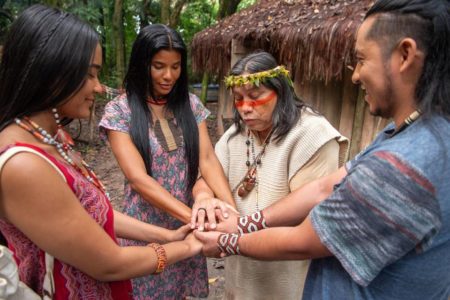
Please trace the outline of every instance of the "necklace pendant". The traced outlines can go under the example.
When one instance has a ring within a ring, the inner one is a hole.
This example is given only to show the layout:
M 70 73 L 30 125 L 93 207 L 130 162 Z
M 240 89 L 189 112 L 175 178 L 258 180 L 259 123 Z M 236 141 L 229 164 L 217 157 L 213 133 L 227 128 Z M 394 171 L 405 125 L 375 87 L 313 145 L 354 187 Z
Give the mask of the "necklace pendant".
M 245 189 L 243 185 L 241 185 L 238 190 L 238 193 L 239 197 L 243 198 L 244 197 L 249 193 L 245 190 Z
M 246 191 L 250 192 L 254 188 L 256 183 L 256 179 L 252 177 L 247 180 L 245 181 L 244 182 L 243 186 Z
M 74 146 L 75 144 L 72 138 L 69 133 L 65 131 L 61 126 L 60 129 L 59 127 L 55 136 L 55 140 L 63 144 L 67 144 L 71 146 Z

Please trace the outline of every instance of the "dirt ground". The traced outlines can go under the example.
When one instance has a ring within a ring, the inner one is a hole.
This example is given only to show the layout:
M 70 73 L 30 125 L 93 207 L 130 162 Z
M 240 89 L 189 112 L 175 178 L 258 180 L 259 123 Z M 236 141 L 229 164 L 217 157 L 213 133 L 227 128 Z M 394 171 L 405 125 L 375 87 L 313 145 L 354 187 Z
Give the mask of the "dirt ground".
M 110 196 L 113 207 L 119 210 L 122 210 L 123 194 L 123 187 L 124 177 L 108 145 L 104 142 L 100 140 L 96 124 L 100 121 L 104 108 L 105 101 L 100 101 L 96 104 L 95 117 L 92 123 L 96 126 L 90 126 L 88 122 L 75 120 L 67 127 L 72 135 L 76 138 L 77 148 L 82 153 L 84 158 L 104 184 Z M 224 275 L 223 260 L 219 259 L 208 259 L 208 270 L 210 291 L 208 299 L 222 299 L 224 292 Z M 220 137 L 216 131 L 216 118 L 215 116 L 217 104 L 213 102 L 207 104 L 207 108 L 211 110 L 211 115 L 207 121 L 208 128 L 212 142 L 215 144 Z

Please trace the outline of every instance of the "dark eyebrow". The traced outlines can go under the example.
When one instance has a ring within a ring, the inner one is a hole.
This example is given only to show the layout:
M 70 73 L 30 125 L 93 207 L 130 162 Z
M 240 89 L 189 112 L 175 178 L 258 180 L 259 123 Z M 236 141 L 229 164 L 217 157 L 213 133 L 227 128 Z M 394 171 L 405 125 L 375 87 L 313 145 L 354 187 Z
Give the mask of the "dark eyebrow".
M 160 61 L 156 60 L 151 63 L 156 64 L 166 65 L 165 62 Z M 171 65 L 180 64 L 181 64 L 181 60 L 175 62 Z
M 251 92 L 258 91 L 259 87 L 254 86 L 252 87 L 246 91 L 250 93 Z
M 95 69 L 99 70 L 103 67 L 101 65 L 95 64 L 91 64 L 90 67 L 93 68 L 97 68 Z

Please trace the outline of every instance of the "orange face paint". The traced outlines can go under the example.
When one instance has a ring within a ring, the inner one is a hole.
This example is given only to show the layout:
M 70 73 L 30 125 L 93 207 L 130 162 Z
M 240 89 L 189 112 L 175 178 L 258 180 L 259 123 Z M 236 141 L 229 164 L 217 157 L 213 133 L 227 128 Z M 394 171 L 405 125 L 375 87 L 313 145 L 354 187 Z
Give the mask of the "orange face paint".
M 242 107 L 244 105 L 245 101 L 249 106 L 254 107 L 263 105 L 271 101 L 275 98 L 276 94 L 275 91 L 271 91 L 271 92 L 268 96 L 254 100 L 236 100 L 234 101 L 236 108 Z

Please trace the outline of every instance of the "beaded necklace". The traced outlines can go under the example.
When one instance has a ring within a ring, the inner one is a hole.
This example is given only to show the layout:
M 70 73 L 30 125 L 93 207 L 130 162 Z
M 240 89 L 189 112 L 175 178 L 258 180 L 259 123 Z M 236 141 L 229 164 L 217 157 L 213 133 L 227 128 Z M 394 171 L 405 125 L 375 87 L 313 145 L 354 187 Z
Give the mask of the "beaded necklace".
M 258 183 L 257 176 L 257 167 L 261 165 L 261 160 L 266 150 L 267 145 L 269 144 L 272 131 L 268 134 L 263 143 L 262 150 L 256 155 L 255 153 L 254 140 L 253 136 L 249 130 L 247 130 L 247 138 L 246 142 L 247 150 L 246 152 L 247 156 L 246 165 L 248 169 L 244 177 L 233 190 L 233 194 L 237 190 L 239 196 L 242 198 L 246 197 L 253 189 Z M 250 163 L 250 152 L 252 153 L 253 163 Z M 256 206 L 259 211 L 258 202 L 258 194 L 257 197 L 257 201 Z M 258 189 L 255 191 L 258 192 Z
M 69 134 L 65 131 L 60 124 L 58 114 L 53 110 L 58 128 L 58 132 L 54 137 L 36 123 L 26 116 L 23 119 L 15 118 L 15 123 L 22 128 L 29 132 L 39 140 L 46 144 L 54 146 L 63 159 L 82 175 L 90 182 L 95 185 L 98 189 L 104 193 L 109 200 L 109 195 L 104 186 L 90 167 L 81 157 L 79 153 L 73 149 L 71 144 L 67 141 L 68 137 L 73 144 L 73 141 Z
M 161 97 L 154 99 L 153 99 L 150 97 L 148 97 L 146 101 L 147 103 L 156 105 L 161 106 L 162 106 L 167 104 L 167 98 L 165 97 Z

